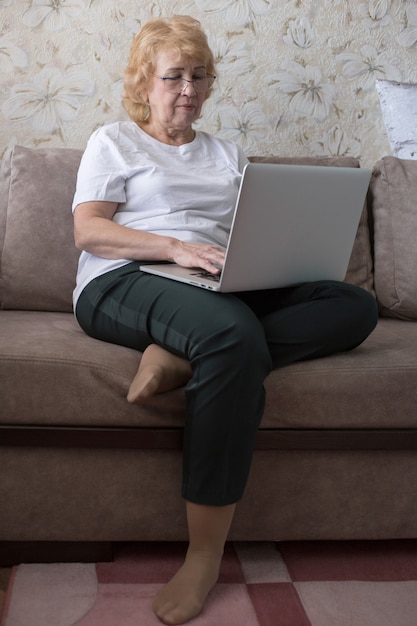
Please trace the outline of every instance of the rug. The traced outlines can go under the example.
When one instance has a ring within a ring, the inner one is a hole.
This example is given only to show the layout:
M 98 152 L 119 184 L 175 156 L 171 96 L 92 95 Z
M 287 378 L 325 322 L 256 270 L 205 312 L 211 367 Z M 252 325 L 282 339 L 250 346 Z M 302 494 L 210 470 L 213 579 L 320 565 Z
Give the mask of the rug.
M 371 626 L 417 626 L 417 540 L 374 542 L 329 542 L 227 543 L 219 582 L 209 596 L 203 612 L 191 622 L 192 626 Z M 182 562 L 186 545 L 177 543 L 127 543 L 115 545 L 115 557 L 112 563 L 82 564 L 41 564 L 21 565 L 13 569 L 0 626 L 161 626 L 151 609 L 152 600 L 159 588 L 172 577 Z

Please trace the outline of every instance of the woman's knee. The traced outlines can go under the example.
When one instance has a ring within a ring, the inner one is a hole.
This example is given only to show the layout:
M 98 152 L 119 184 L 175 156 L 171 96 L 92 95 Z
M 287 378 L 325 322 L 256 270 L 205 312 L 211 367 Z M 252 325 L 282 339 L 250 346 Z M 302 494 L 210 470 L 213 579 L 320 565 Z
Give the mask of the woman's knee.
M 369 292 L 362 288 L 351 284 L 342 282 L 336 283 L 329 284 L 333 306 L 329 307 L 329 314 L 333 319 L 332 325 L 329 318 L 329 327 L 333 326 L 334 329 L 338 332 L 343 349 L 351 349 L 363 342 L 374 329 L 377 323 L 378 317 L 378 307 L 375 299 Z
M 271 369 L 272 364 L 263 326 L 251 309 L 237 298 L 222 295 L 224 301 L 221 306 L 213 310 L 206 323 L 201 326 L 202 332 L 200 340 L 192 352 L 206 355 L 215 352 L 222 355 L 223 363 L 227 359 L 232 367 L 242 367 L 249 363 L 263 363 L 266 369 Z
M 360 287 L 347 283 L 341 283 L 342 297 L 346 303 L 345 305 L 351 317 L 353 323 L 367 336 L 376 326 L 378 319 L 378 308 L 376 300 L 371 293 Z

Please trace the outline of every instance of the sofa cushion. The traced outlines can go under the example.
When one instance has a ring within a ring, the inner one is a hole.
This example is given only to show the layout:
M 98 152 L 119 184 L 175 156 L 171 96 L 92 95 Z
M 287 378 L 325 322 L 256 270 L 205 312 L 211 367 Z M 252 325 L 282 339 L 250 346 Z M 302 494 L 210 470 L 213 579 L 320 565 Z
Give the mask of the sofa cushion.
M 3 238 L 4 244 L 0 269 L 0 295 L 2 309 L 15 309 L 61 311 L 72 311 L 72 291 L 74 287 L 79 253 L 74 246 L 71 204 L 75 189 L 76 177 L 82 150 L 59 148 L 31 148 L 16 146 L 4 158 L 1 172 L 0 195 L 7 200 L 7 205 L 0 204 L 0 230 L 3 224 L 3 236 L 0 231 L 0 245 Z M 6 210 L 6 223 L 4 216 Z
M 139 365 L 140 353 L 135 350 L 91 338 L 82 331 L 72 313 L 36 311 L 2 310 L 0 314 L 0 377 L 2 384 L 0 424 L 31 425 L 119 426 L 140 426 L 183 425 L 185 403 L 183 390 L 158 396 L 152 408 L 133 406 L 127 402 L 126 397 L 130 383 Z
M 417 222 L 417 160 L 404 160 L 394 157 L 385 157 L 376 164 L 370 186 L 372 201 L 374 229 L 375 290 L 382 316 L 411 320 L 417 320 L 417 248 L 416 244 Z
M 183 428 L 186 410 L 184 389 L 157 395 L 146 406 L 130 405 L 126 400 L 128 389 L 139 363 L 140 355 L 137 351 L 90 338 L 80 329 L 71 313 L 24 311 L 1 311 L 0 356 L 0 378 L 2 382 L 2 394 L 0 406 L 0 423 L 4 425 L 27 425 L 101 427 Z M 395 428 L 417 428 L 415 380 L 417 376 L 415 349 L 417 342 L 417 326 L 405 321 L 381 319 L 373 333 L 356 350 L 326 358 L 297 363 L 272 372 L 266 380 L 266 406 L 261 428 L 317 429 L 392 428 L 395 415 Z
M 369 210 L 366 202 L 365 202 L 347 270 L 345 281 L 362 287 L 374 295 L 373 276 L 373 265 L 369 225 Z M 302 165 L 318 165 L 344 167 L 359 167 L 359 160 L 353 157 L 260 157 L 254 156 L 249 159 L 254 162 L 277 163 L 286 163 Z

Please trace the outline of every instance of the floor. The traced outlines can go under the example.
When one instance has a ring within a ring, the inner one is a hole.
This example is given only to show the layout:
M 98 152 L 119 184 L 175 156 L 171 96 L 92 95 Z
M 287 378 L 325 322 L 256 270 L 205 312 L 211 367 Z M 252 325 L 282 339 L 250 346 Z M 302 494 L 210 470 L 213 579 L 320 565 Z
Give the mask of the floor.
M 192 621 L 193 626 L 229 626 L 236 623 L 240 626 L 417 626 L 417 540 L 396 541 L 298 542 L 231 543 L 227 545 L 219 583 L 212 592 L 201 615 Z M 13 570 L 11 590 L 7 597 L 7 618 L 0 622 L 0 626 L 44 626 L 52 623 L 56 626 L 156 626 L 160 624 L 151 611 L 151 600 L 160 587 L 171 578 L 182 562 L 185 544 L 138 543 L 134 544 L 116 544 L 115 559 L 112 563 L 80 564 L 23 565 Z

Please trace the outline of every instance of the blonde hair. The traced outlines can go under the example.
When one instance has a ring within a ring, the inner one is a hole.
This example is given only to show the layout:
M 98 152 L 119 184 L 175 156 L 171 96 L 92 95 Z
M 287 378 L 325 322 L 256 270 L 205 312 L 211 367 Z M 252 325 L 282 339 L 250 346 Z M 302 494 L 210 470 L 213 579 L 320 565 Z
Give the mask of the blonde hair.
M 214 74 L 214 58 L 206 36 L 198 20 L 188 16 L 176 15 L 170 18 L 158 18 L 148 21 L 137 34 L 133 41 L 127 66 L 124 73 L 124 86 L 123 105 L 129 116 L 135 122 L 146 122 L 150 116 L 150 108 L 146 99 L 146 95 L 150 81 L 155 71 L 158 54 L 164 51 L 177 52 L 179 56 L 191 59 L 198 59 L 204 62 L 208 74 Z M 211 92 L 211 88 L 207 91 L 206 100 Z

